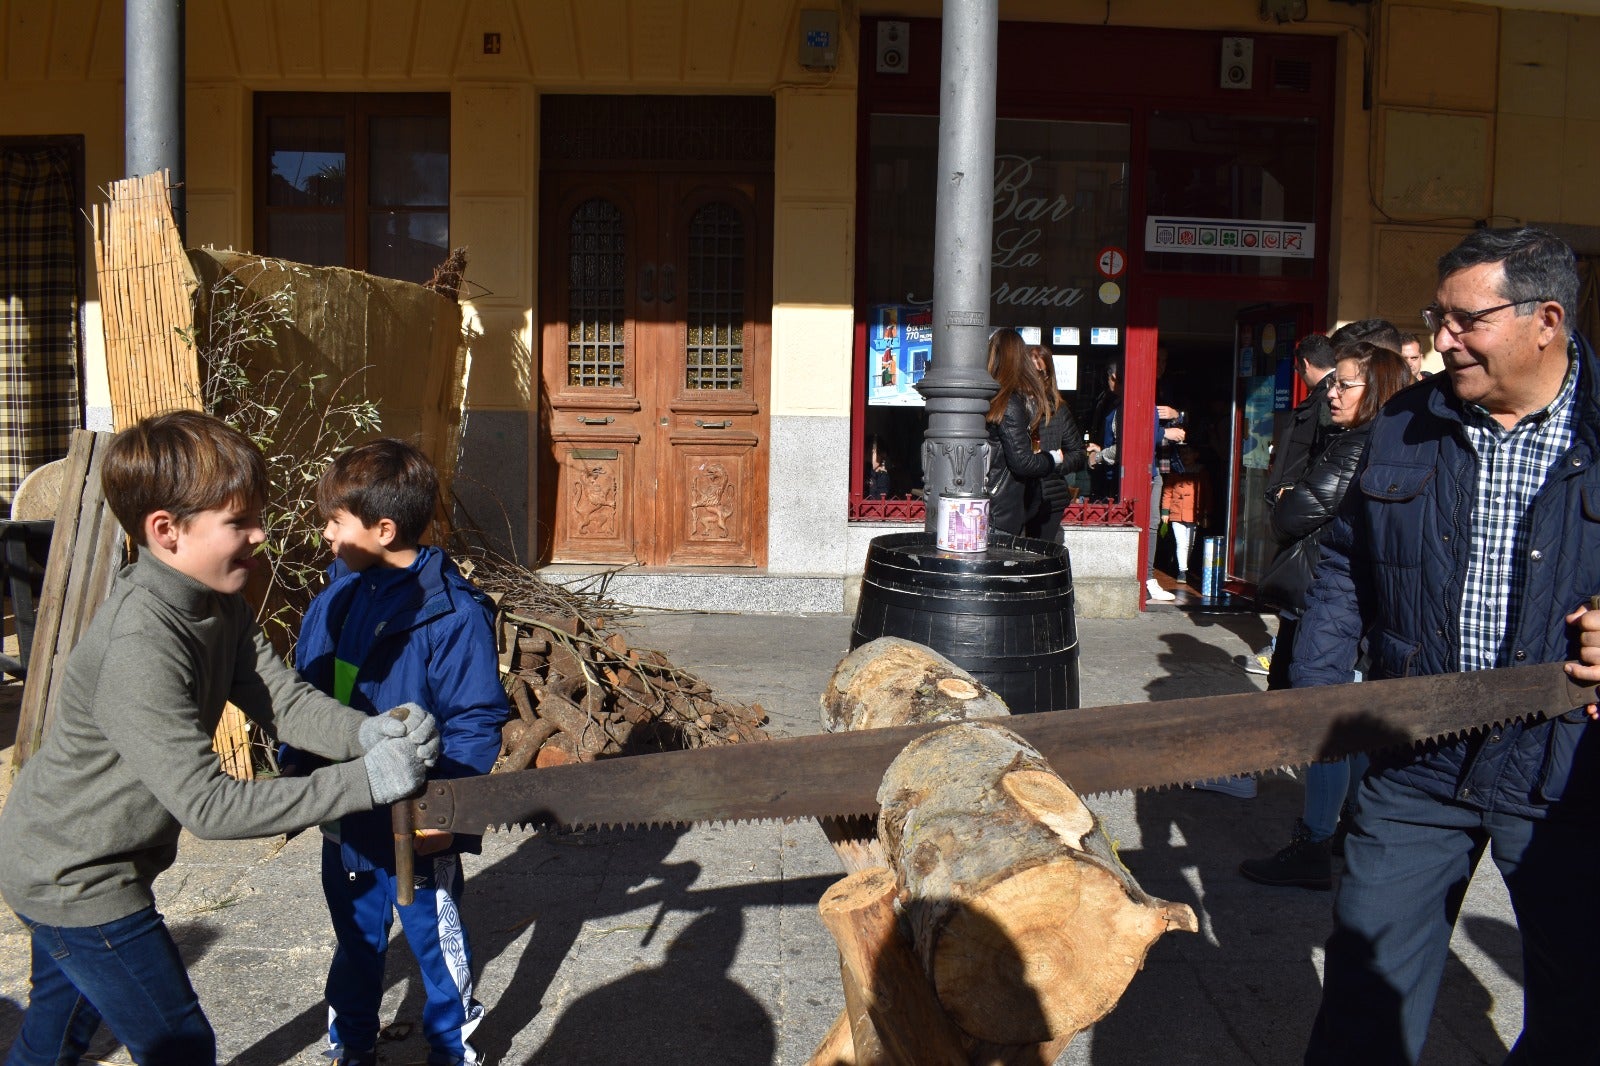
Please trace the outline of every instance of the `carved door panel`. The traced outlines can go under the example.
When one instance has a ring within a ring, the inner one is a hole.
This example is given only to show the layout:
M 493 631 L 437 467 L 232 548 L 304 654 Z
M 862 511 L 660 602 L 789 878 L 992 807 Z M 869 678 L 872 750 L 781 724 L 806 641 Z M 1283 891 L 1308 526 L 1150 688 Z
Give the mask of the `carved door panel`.
M 766 536 L 767 392 L 770 285 L 770 196 L 765 178 L 672 174 L 547 174 L 542 239 L 542 377 L 548 406 L 546 419 L 545 516 L 553 522 L 552 560 L 678 565 L 758 565 L 764 561 Z

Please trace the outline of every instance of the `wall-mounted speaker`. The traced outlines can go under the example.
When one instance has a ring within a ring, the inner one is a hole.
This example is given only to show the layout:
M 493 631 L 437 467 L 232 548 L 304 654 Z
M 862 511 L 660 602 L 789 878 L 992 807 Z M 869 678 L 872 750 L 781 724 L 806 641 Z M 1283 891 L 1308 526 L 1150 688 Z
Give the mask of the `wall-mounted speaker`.
M 1250 90 L 1253 83 L 1253 39 L 1246 37 L 1223 37 L 1222 44 L 1220 70 L 1220 86 L 1225 89 Z
M 880 21 L 877 26 L 876 73 L 903 74 L 909 73 L 909 23 L 900 21 Z

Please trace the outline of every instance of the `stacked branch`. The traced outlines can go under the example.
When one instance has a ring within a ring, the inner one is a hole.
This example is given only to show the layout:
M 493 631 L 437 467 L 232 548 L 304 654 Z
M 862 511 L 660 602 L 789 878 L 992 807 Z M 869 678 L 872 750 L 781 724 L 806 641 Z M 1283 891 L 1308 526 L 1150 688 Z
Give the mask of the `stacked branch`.
M 574 614 L 526 616 L 505 611 L 501 628 L 508 668 L 503 678 L 516 715 L 504 728 L 502 753 L 496 772 L 588 761 L 601 757 L 765 739 L 766 714 L 759 704 L 744 705 L 721 701 L 704 681 L 674 666 L 661 652 L 629 647 L 622 634 L 595 629 Z

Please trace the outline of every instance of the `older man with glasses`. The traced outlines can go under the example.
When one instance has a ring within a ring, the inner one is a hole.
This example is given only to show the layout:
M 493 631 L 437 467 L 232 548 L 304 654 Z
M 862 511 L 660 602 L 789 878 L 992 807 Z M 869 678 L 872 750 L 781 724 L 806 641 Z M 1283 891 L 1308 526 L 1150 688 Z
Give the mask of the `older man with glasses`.
M 1533 229 L 1477 230 L 1439 260 L 1435 303 L 1422 312 L 1446 371 L 1398 394 L 1380 413 L 1340 517 L 1330 526 L 1296 639 L 1291 678 L 1295 688 L 1345 682 L 1364 642 L 1372 679 L 1578 660 L 1568 671 L 1585 685 L 1600 682 L 1600 611 L 1585 608 L 1600 586 L 1600 367 L 1590 346 L 1571 329 L 1580 290 L 1573 252 L 1555 236 Z M 1317 1064 L 1414 1064 L 1420 1057 L 1463 895 L 1487 846 L 1509 888 L 1523 943 L 1524 1027 L 1506 1063 L 1551 1065 L 1600 1062 L 1600 923 L 1587 917 L 1600 879 L 1600 731 L 1581 710 L 1555 721 L 1507 723 L 1485 733 L 1416 750 L 1377 753 L 1356 797 L 1326 958 L 1323 997 L 1305 1062 Z

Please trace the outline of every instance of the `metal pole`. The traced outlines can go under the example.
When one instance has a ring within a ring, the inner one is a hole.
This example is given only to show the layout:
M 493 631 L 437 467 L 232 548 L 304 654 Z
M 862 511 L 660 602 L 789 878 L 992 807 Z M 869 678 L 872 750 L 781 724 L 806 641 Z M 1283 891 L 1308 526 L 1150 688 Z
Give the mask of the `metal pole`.
M 985 370 L 990 297 L 998 0 L 945 0 L 943 14 L 933 308 L 932 366 L 917 388 L 927 401 L 928 422 L 922 454 L 928 531 L 936 528 L 938 496 L 943 492 L 982 493 L 990 450 L 984 414 L 998 386 Z
M 125 164 L 127 177 L 139 177 L 165 169 L 168 173 L 173 213 L 181 237 L 186 228 L 183 192 L 185 165 L 185 0 L 125 0 Z

